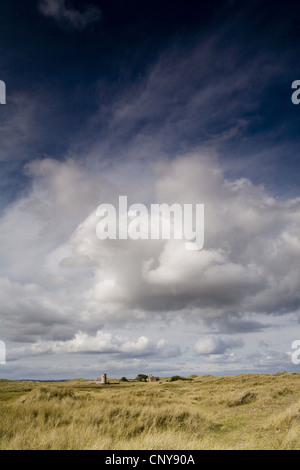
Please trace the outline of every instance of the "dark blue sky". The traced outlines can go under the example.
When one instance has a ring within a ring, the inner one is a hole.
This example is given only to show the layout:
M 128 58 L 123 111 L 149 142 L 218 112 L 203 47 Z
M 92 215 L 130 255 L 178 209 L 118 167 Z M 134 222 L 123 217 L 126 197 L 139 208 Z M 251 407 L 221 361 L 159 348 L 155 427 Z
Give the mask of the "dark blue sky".
M 0 122 L 2 176 L 1 192 L 3 199 L 9 199 L 27 183 L 21 169 L 26 161 L 46 155 L 56 159 L 64 159 L 68 152 L 81 153 L 101 139 L 109 142 L 101 158 L 122 158 L 119 148 L 130 147 L 137 133 L 144 131 L 153 138 L 158 129 L 164 129 L 165 135 L 160 135 L 160 150 L 170 155 L 201 145 L 221 140 L 218 145 L 225 168 L 234 176 L 245 173 L 256 181 L 264 183 L 273 192 L 294 194 L 299 186 L 299 108 L 291 104 L 291 83 L 300 76 L 298 61 L 300 44 L 299 20 L 300 8 L 296 1 L 248 1 L 244 2 L 230 1 L 206 2 L 184 1 L 143 2 L 135 1 L 95 1 L 91 3 L 101 11 L 101 18 L 81 30 L 69 24 L 41 14 L 39 1 L 3 0 L 1 4 L 0 47 L 0 78 L 7 83 L 7 105 L 1 107 Z M 177 77 L 174 64 L 174 80 L 169 89 L 162 89 L 164 106 L 135 118 L 131 116 L 131 122 L 111 124 L 115 104 L 135 98 L 144 88 L 148 76 L 162 57 L 167 55 L 174 63 L 194 54 L 185 72 L 181 70 Z M 215 101 L 213 95 L 208 107 L 195 104 L 192 115 L 187 113 L 187 102 L 190 110 L 195 95 L 209 84 L 216 87 Z M 87 2 L 73 1 L 65 5 L 84 13 Z M 206 53 L 204 43 L 214 41 L 211 57 L 203 57 Z M 228 92 L 228 80 L 233 84 L 236 79 L 236 86 Z M 177 110 L 173 120 L 168 118 L 175 106 Z M 239 132 L 231 133 L 235 122 L 239 127 Z M 178 118 L 187 114 L 185 125 Z M 246 77 L 239 76 L 244 71 Z

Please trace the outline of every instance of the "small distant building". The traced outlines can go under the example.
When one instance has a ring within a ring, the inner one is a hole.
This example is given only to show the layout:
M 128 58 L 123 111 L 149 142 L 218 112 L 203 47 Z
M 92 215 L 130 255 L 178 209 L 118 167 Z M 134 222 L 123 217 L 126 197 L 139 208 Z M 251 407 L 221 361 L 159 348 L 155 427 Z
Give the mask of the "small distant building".
M 104 372 L 99 379 L 98 377 L 96 380 L 97 385 L 98 384 L 107 384 L 107 376 Z
M 160 380 L 160 377 L 155 377 L 151 374 L 149 375 L 148 376 L 146 380 L 148 382 L 155 382 Z

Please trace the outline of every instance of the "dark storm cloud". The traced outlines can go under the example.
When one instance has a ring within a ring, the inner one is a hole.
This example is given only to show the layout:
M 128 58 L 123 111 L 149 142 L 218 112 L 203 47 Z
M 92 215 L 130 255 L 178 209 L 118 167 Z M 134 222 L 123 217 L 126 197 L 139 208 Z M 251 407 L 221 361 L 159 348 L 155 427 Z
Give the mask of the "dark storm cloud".
M 272 324 L 264 323 L 255 319 L 255 315 L 250 315 L 233 312 L 229 312 L 220 318 L 211 320 L 207 320 L 205 323 L 213 329 L 215 328 L 219 331 L 229 334 L 243 333 L 252 332 L 259 332 L 271 327 Z

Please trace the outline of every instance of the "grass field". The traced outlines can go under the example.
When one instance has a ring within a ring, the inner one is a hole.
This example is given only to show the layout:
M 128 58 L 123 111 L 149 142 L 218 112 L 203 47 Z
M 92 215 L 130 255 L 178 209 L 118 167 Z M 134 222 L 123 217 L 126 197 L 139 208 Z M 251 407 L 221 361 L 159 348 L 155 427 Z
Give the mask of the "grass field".
M 257 449 L 275 450 L 300 449 L 300 374 L 280 373 L 275 375 L 255 374 L 222 377 L 202 376 L 172 382 L 166 378 L 154 383 L 124 382 L 101 385 L 81 379 L 64 382 L 35 382 L 0 380 L 0 450 L 70 450 L 75 449 L 137 450 Z

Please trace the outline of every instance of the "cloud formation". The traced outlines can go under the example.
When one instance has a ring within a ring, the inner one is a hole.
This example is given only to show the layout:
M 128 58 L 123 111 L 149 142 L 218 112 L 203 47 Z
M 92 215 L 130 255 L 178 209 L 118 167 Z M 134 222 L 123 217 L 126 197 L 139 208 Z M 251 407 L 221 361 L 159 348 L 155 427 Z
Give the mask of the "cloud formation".
M 135 340 L 130 340 L 124 336 L 116 335 L 98 330 L 95 335 L 90 335 L 79 330 L 72 339 L 65 341 L 39 341 L 29 345 L 16 348 L 10 351 L 11 358 L 31 356 L 37 356 L 45 354 L 96 354 L 105 355 L 110 354 L 114 356 L 121 356 L 122 358 L 151 356 L 168 357 L 175 357 L 180 354 L 180 350 L 178 346 L 169 344 L 165 339 L 160 339 L 154 342 L 145 336 L 141 336 Z
M 243 341 L 240 339 L 228 338 L 224 339 L 220 337 L 210 336 L 205 336 L 197 341 L 194 348 L 197 355 L 205 355 L 203 356 L 212 355 L 222 355 L 234 348 L 239 348 L 243 346 Z
M 220 10 L 210 2 L 173 2 L 172 9 L 162 4 L 159 9 L 137 0 L 129 10 L 126 2 L 109 2 L 66 0 L 17 1 L 17 16 L 9 0 L 3 0 L 3 20 L 13 27 L 0 30 L 5 52 L 1 57 L 2 80 L 7 84 L 7 105 L 0 107 L 0 159 L 1 167 L 0 198 L 0 340 L 7 342 L 7 370 L 13 377 L 42 377 L 97 376 L 100 370 L 121 376 L 147 372 L 159 375 L 289 369 L 288 350 L 298 331 L 300 307 L 299 240 L 300 211 L 299 190 L 299 110 L 290 100 L 295 63 L 299 55 L 295 13 L 280 5 L 271 12 L 256 0 L 247 5 L 227 0 Z M 204 249 L 188 254 L 182 240 L 98 240 L 96 208 L 103 203 L 118 204 L 119 195 L 128 195 L 128 203 L 205 204 Z
M 97 218 L 96 209 L 99 203 L 109 202 L 117 205 L 118 193 L 111 170 L 108 179 L 106 173 L 92 174 L 71 159 L 60 163 L 50 159 L 36 160 L 25 168 L 32 179 L 32 190 L 9 206 L 0 221 L 0 272 L 2 317 L 2 333 L 12 341 L 25 341 L 35 344 L 44 341 L 51 352 L 92 351 L 118 353 L 129 355 L 151 354 L 159 349 L 159 340 L 151 342 L 145 335 L 119 342 L 108 330 L 133 325 L 135 329 L 159 319 L 166 322 L 179 318 L 192 325 L 204 320 L 217 331 L 230 332 L 260 331 L 264 327 L 261 322 L 261 315 L 278 316 L 299 312 L 299 252 L 300 199 L 280 200 L 270 196 L 264 188 L 253 185 L 249 179 L 230 180 L 225 177 L 214 154 L 200 150 L 170 161 L 162 161 L 154 165 L 154 185 L 148 185 L 148 201 L 172 203 L 205 203 L 205 247 L 200 252 L 187 252 L 182 240 L 99 240 L 96 235 Z M 230 349 L 243 345 L 235 340 L 210 338 L 196 342 L 196 353 L 202 355 L 227 353 Z
M 88 5 L 83 12 L 77 10 L 66 5 L 66 0 L 40 0 L 39 5 L 39 10 L 43 15 L 56 21 L 61 27 L 68 28 L 75 30 L 83 30 L 96 23 L 101 19 L 101 12 L 99 8 L 92 5 Z

